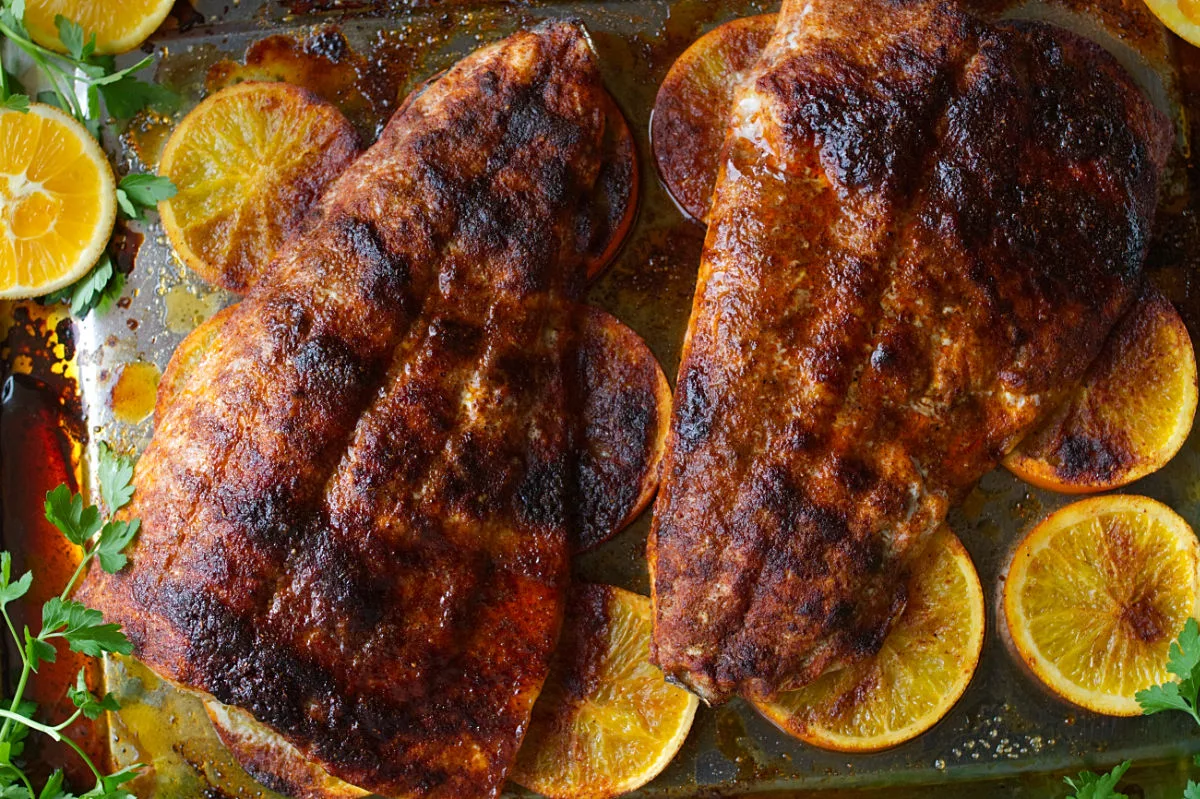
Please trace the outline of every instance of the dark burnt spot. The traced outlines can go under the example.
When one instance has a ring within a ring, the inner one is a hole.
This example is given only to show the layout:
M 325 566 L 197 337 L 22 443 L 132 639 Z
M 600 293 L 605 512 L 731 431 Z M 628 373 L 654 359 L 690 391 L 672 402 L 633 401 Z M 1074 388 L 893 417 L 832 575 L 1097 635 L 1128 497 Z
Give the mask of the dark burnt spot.
M 527 464 L 525 474 L 516 491 L 514 498 L 514 509 L 518 518 L 524 523 L 534 527 L 551 528 L 563 528 L 566 524 L 564 504 L 566 483 L 568 473 L 565 458 L 551 461 L 537 461 Z
M 1057 459 L 1056 472 L 1071 482 L 1093 479 L 1102 482 L 1108 481 L 1129 465 L 1132 459 L 1131 446 L 1123 432 L 1112 430 L 1102 439 L 1084 433 L 1066 432 L 1056 450 Z
M 1147 644 L 1159 643 L 1175 633 L 1167 627 L 1168 621 L 1149 598 L 1144 598 L 1122 609 L 1121 619 L 1125 626 L 1141 641 Z
M 374 303 L 407 315 L 413 311 L 412 271 L 406 258 L 386 247 L 373 221 L 350 218 L 343 218 L 338 224 L 340 235 L 344 237 L 346 248 L 353 256 L 358 266 L 356 274 L 364 296 Z
M 435 320 L 429 330 L 429 336 L 432 344 L 445 352 L 446 356 L 458 360 L 470 358 L 476 354 L 483 340 L 483 330 L 476 324 L 458 319 L 442 317 Z
M 689 367 L 684 378 L 681 392 L 677 401 L 675 429 L 679 443 L 685 451 L 693 448 L 705 441 L 711 433 L 713 422 L 714 407 L 708 395 L 707 380 L 699 364 Z
M 834 464 L 834 468 L 838 478 L 849 491 L 856 494 L 862 493 L 877 483 L 878 478 L 874 470 L 865 462 L 861 459 L 856 457 L 837 457 Z
M 296 481 L 293 473 L 293 479 L 255 486 L 250 490 L 238 480 L 219 483 L 215 489 L 218 507 L 224 509 L 226 516 L 248 540 L 254 548 L 280 554 L 292 545 L 292 537 L 298 523 L 302 521 L 303 511 L 295 506 Z

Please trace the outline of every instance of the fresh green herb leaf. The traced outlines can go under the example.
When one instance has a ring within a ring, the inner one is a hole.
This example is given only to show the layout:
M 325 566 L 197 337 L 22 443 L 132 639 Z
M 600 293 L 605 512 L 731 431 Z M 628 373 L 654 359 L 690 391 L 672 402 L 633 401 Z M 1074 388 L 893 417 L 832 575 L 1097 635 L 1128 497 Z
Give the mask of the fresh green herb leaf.
M 1184 790 L 1183 799 L 1200 799 L 1200 785 L 1193 781 L 1189 780 Z
M 127 558 L 122 551 L 133 540 L 140 528 L 140 520 L 135 519 L 131 522 L 115 520 L 106 523 L 101 532 L 95 551 L 96 556 L 101 566 L 106 572 L 115 573 L 121 570 L 127 564 Z
M 1090 771 L 1083 771 L 1074 778 L 1067 777 L 1063 780 L 1074 792 L 1071 799 L 1128 799 L 1127 795 L 1116 791 L 1115 787 L 1131 765 L 1130 761 L 1125 761 L 1106 774 L 1100 775 Z
M 176 188 L 169 178 L 148 174 L 132 174 L 123 178 L 117 190 L 117 200 L 122 211 L 127 217 L 138 220 L 144 219 L 144 209 L 156 209 L 158 202 L 171 198 L 176 194 Z
M 82 317 L 95 308 L 102 298 L 106 288 L 113 278 L 115 271 L 110 257 L 105 253 L 89 273 L 73 286 L 70 304 L 72 316 Z
M 11 554 L 6 551 L 0 553 L 0 608 L 24 596 L 28 591 L 32 582 L 32 572 L 27 572 L 15 582 L 11 582 Z
M 36 672 L 38 666 L 42 662 L 52 663 L 56 661 L 56 651 L 52 645 L 38 637 L 34 637 L 27 626 L 24 630 L 25 643 L 24 644 L 26 660 L 31 670 Z
M 46 517 L 71 543 L 81 546 L 99 531 L 102 525 L 99 508 L 95 506 L 85 506 L 81 495 L 72 493 L 65 485 L 60 485 L 46 494 L 45 513 Z
M 23 113 L 28 112 L 30 101 L 26 94 L 8 94 L 0 103 L 0 107 L 9 110 L 17 111 Z
M 1135 697 L 1145 716 L 1168 710 L 1176 710 L 1190 714 L 1200 725 L 1200 715 L 1197 711 L 1197 700 L 1200 693 L 1200 627 L 1195 619 L 1188 619 L 1184 627 L 1169 649 L 1168 669 L 1178 680 L 1136 692 Z
M 126 282 L 126 274 L 120 271 L 114 271 L 114 274 L 102 291 L 100 296 L 93 309 L 101 315 L 106 314 L 122 295 Z
M 120 209 L 128 218 L 135 219 L 141 219 L 141 210 L 133 204 L 124 190 L 118 187 L 116 191 L 116 198 Z
M 98 447 L 98 459 L 99 463 L 98 474 L 100 484 L 101 496 L 110 514 L 126 506 L 131 499 L 134 491 L 132 480 L 134 471 L 132 459 L 113 452 L 105 442 L 101 442 Z
M 48 779 L 38 796 L 38 799 L 60 799 L 63 795 L 62 787 L 64 780 L 64 775 L 62 770 L 56 770 Z
M 83 552 L 82 560 L 60 595 L 42 605 L 42 628 L 35 637 L 27 625 L 19 637 L 4 606 L 27 595 L 33 576 L 28 573 L 12 580 L 12 556 L 0 551 L 0 612 L 21 651 L 21 671 L 13 697 L 0 699 L 8 707 L 0 727 L 0 798 L 33 799 L 33 784 L 19 764 L 29 730 L 36 729 L 60 741 L 60 732 L 81 715 L 92 720 L 106 712 L 119 710 L 119 704 L 111 692 L 98 697 L 87 688 L 85 671 L 80 669 L 75 684 L 66 690 L 78 713 L 54 728 L 33 720 L 37 707 L 22 696 L 30 676 L 41 664 L 56 661 L 55 637 L 63 639 L 71 650 L 93 657 L 106 653 L 131 654 L 132 646 L 117 624 L 105 623 L 101 613 L 69 598 L 77 580 L 94 560 L 112 572 L 127 562 L 122 552 L 139 530 L 140 520 L 102 518 L 98 506 L 84 505 L 82 497 L 62 484 L 46 494 L 45 517 Z M 132 497 L 132 463 L 101 443 L 98 475 L 103 503 L 111 513 L 126 505 Z M 96 785 L 84 795 L 90 799 L 134 799 L 122 786 L 138 775 L 141 764 L 104 776 L 83 750 L 73 747 L 96 777 Z M 46 780 L 36 799 L 78 799 L 63 790 L 63 774 L 57 771 Z M 12 0 L 0 0 L 0 12 L 10 9 Z
M 144 208 L 155 208 L 159 202 L 175 196 L 177 189 L 168 177 L 149 174 L 131 174 L 126 176 L 121 180 L 120 187 L 132 202 Z
M 53 597 L 43 607 L 43 626 L 40 638 L 64 637 L 73 651 L 96 657 L 105 652 L 113 652 L 126 655 L 132 653 L 132 646 L 117 624 L 104 623 L 102 614 L 75 601 Z
M 95 51 L 96 34 L 92 33 L 90 38 L 85 44 L 85 33 L 82 26 L 58 13 L 54 19 L 60 40 L 72 58 L 83 62 Z
M 180 99 L 178 94 L 164 87 L 143 81 L 131 76 L 126 76 L 116 81 L 98 86 L 110 116 L 119 119 L 129 119 L 147 107 L 166 112 L 173 111 L 178 107 Z
M 88 690 L 85 673 L 82 668 L 78 673 L 76 684 L 67 690 L 68 696 L 76 707 L 80 709 L 87 718 L 94 720 L 107 711 L 116 711 L 121 708 L 112 693 L 107 693 L 103 698 L 98 698 Z
M 36 102 L 51 106 L 67 112 L 71 114 L 72 109 L 65 107 L 59 95 L 53 91 L 45 90 L 37 93 L 36 98 Z

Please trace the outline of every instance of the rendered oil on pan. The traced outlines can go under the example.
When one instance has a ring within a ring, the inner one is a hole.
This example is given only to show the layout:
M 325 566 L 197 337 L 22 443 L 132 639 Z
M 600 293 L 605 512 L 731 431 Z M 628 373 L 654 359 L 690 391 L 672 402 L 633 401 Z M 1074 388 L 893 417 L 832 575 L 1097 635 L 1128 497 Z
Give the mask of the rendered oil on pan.
M 504 4 L 395 0 L 379 4 L 341 0 L 308 0 L 261 4 L 245 0 L 240 4 L 200 3 L 194 11 L 181 3 L 156 41 L 158 81 L 184 94 L 184 112 L 208 92 L 243 79 L 283 79 L 304 85 L 342 107 L 369 144 L 407 91 L 482 44 L 551 15 L 583 19 L 599 51 L 606 82 L 636 132 L 643 174 L 639 219 L 615 265 L 590 290 L 589 301 L 613 313 L 645 337 L 671 377 L 677 366 L 703 240 L 702 227 L 684 219 L 656 180 L 647 131 L 657 86 L 675 57 L 703 32 L 730 18 L 774 10 L 773 2 L 705 0 Z M 781 734 L 740 701 L 701 713 L 683 752 L 643 793 L 654 796 L 817 790 L 839 795 L 847 791 L 960 795 L 967 787 L 983 796 L 1052 793 L 1060 772 L 1132 758 L 1145 766 L 1141 780 L 1148 796 L 1180 779 L 1183 759 L 1200 750 L 1200 741 L 1187 719 L 1170 714 L 1141 719 L 1106 719 L 1073 709 L 1048 695 L 1011 657 L 994 613 L 1002 568 L 1019 537 L 1067 498 L 1029 488 L 1001 470 L 988 475 L 949 520 L 975 560 L 989 597 L 988 636 L 980 669 L 963 699 L 934 730 L 884 754 L 849 756 L 815 750 Z M 128 288 L 117 308 L 72 327 L 61 316 L 29 304 L 5 309 L 11 330 L 3 355 L 5 374 L 19 374 L 6 393 L 3 416 L 4 545 L 51 569 L 63 555 L 46 552 L 25 498 L 83 472 L 99 440 L 139 450 L 152 434 L 149 415 L 156 380 L 182 336 L 233 298 L 205 286 L 175 259 L 159 227 L 147 225 L 127 248 Z M 1004 0 L 974 0 L 975 4 L 1018 16 L 1047 18 L 1098 31 L 1086 14 L 1106 14 L 1124 40 L 1100 37 L 1138 77 L 1154 100 L 1172 111 L 1180 131 L 1180 150 L 1151 258 L 1152 278 L 1178 303 L 1193 332 L 1200 329 L 1200 286 L 1191 260 L 1200 254 L 1200 228 L 1189 188 L 1192 179 L 1189 115 L 1200 108 L 1200 53 L 1165 35 L 1136 0 L 1061 0 L 1014 5 Z M 198 701 L 170 687 L 133 661 L 106 662 L 105 677 L 125 708 L 107 729 L 94 730 L 93 746 L 109 742 L 114 760 L 152 766 L 134 787 L 140 797 L 273 796 L 243 773 L 219 744 Z M 630 529 L 574 564 L 578 578 L 649 592 L 643 553 L 649 513 Z M 1200 438 L 1194 436 L 1168 468 L 1128 489 L 1169 503 L 1194 525 L 1200 524 Z M 108 146 L 119 162 L 150 169 L 175 120 L 144 115 Z M 52 464 L 28 475 L 30 462 Z

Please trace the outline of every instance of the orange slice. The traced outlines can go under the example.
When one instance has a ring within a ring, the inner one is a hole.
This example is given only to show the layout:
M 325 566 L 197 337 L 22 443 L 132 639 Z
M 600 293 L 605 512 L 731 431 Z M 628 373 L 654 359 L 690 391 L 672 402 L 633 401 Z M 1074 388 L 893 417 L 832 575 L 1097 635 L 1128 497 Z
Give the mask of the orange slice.
M 579 243 L 584 254 L 588 280 L 595 280 L 613 261 L 632 227 L 636 214 L 640 183 L 640 174 L 634 139 L 624 116 L 611 96 L 605 93 L 605 126 L 602 163 L 596 182 L 593 202 L 589 205 L 587 217 L 579 228 Z
M 1158 290 L 1148 289 L 1137 304 L 1114 331 L 1087 378 L 1071 398 L 1004 460 L 1004 465 L 1021 479 L 1043 488 L 1068 493 L 1089 493 L 1125 486 L 1161 468 L 1180 450 L 1192 427 L 1197 405 L 1197 362 L 1187 326 L 1171 303 Z
M 1155 15 L 1169 28 L 1178 35 L 1193 45 L 1200 46 L 1200 0 L 1145 0 L 1146 4 Z
M 984 637 L 985 609 L 982 589 L 972 561 L 957 537 L 943 526 L 916 563 L 910 581 L 907 607 L 877 653 L 867 660 L 827 674 L 802 689 L 782 693 L 772 702 L 757 702 L 758 711 L 786 732 L 817 747 L 846 752 L 872 752 L 898 745 L 927 731 L 951 709 L 966 689 L 978 665 Z
M 576 475 L 571 528 L 576 552 L 595 548 L 630 524 L 643 512 L 657 490 L 670 420 L 672 398 L 669 384 L 653 352 L 637 333 L 604 311 L 588 306 L 580 306 L 584 317 L 580 326 L 573 378 L 581 414 L 579 443 L 575 453 Z
M 1167 506 L 1145 497 L 1110 495 L 1080 501 L 1061 509 L 1034 528 L 1018 546 L 1004 584 L 1004 612 L 1011 640 L 1022 660 L 1043 683 L 1065 700 L 1099 713 L 1120 716 L 1141 716 L 1135 693 L 1171 679 L 1167 669 L 1169 647 L 1189 617 L 1197 613 L 1200 546 L 1188 524 Z
M 241 294 L 253 286 L 281 244 L 299 229 L 328 184 L 347 167 L 357 154 L 357 136 L 347 119 L 333 106 L 300 87 L 284 83 L 245 82 L 209 96 L 183 119 L 166 143 L 158 170 L 173 180 L 178 194 L 159 205 L 163 225 L 180 259 L 209 282 Z
M 515 782 L 550 799 L 608 799 L 643 786 L 660 773 L 676 754 L 688 735 L 699 701 L 686 690 L 667 684 L 661 672 L 650 663 L 651 600 L 612 586 L 580 585 L 572 588 L 558 650 L 543 691 L 534 705 L 530 727 L 509 778 Z
M 777 15 L 769 14 L 734 20 L 719 27 L 694 42 L 673 64 L 658 91 L 651 123 L 652 149 L 662 181 L 678 206 L 692 218 L 702 222 L 707 216 L 718 169 L 718 160 L 735 91 L 744 73 L 754 65 L 774 30 Z
M 79 123 L 54 107 L 33 103 L 27 112 L 0 110 L 0 299 L 28 298 L 48 294 L 70 285 L 85 275 L 102 255 L 112 232 L 116 209 L 116 187 L 109 162 L 96 141 Z
M 86 34 L 96 33 L 96 54 L 114 54 L 126 52 L 138 46 L 154 32 L 165 19 L 173 6 L 173 0 L 123 0 L 119 3 L 96 0 L 26 0 L 25 24 L 32 38 L 40 45 L 61 52 L 67 52 L 59 38 L 55 20 L 59 14 L 80 25 Z

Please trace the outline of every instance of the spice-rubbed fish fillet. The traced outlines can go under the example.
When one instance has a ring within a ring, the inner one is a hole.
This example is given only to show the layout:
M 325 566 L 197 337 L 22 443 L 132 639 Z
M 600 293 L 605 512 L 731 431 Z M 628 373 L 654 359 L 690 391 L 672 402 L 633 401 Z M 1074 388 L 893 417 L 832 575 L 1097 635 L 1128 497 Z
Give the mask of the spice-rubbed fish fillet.
M 1171 131 L 1106 52 L 1064 31 L 1037 24 L 981 22 L 951 3 L 932 0 L 785 0 L 774 39 L 735 98 L 678 383 L 664 476 L 648 551 L 656 610 L 655 658 L 668 674 L 716 703 L 738 691 L 759 698 L 809 682 L 825 670 L 874 652 L 903 607 L 906 568 L 952 505 L 1077 382 L 1137 289 Z
M 569 564 L 563 493 L 568 471 L 564 370 L 570 340 L 569 307 L 584 279 L 576 244 L 577 218 L 598 174 L 604 103 L 593 52 L 579 27 L 557 24 L 518 34 L 462 61 L 392 119 L 379 141 L 329 190 L 315 225 L 284 249 L 269 273 L 225 320 L 208 351 L 167 408 L 138 467 L 131 514 L 143 520 L 128 568 L 114 577 L 92 571 L 83 597 L 127 630 L 140 658 L 163 676 L 248 712 L 333 776 L 385 796 L 474 797 L 496 794 L 517 751 L 558 633 Z

